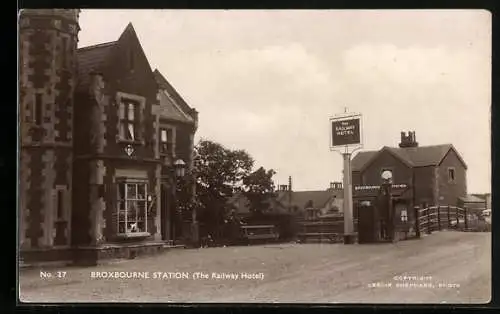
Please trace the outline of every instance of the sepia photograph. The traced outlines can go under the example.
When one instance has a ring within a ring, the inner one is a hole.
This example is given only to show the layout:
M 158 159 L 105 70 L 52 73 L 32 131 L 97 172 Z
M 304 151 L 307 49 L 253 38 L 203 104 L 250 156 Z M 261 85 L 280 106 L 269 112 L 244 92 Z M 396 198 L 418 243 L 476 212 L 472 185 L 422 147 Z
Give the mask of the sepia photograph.
M 491 223 L 491 102 L 492 14 L 485 10 L 198 10 L 52 9 L 20 9 L 18 16 L 18 209 L 17 213 L 18 301 L 25 304 L 136 303 L 429 304 L 488 304 L 492 298 Z

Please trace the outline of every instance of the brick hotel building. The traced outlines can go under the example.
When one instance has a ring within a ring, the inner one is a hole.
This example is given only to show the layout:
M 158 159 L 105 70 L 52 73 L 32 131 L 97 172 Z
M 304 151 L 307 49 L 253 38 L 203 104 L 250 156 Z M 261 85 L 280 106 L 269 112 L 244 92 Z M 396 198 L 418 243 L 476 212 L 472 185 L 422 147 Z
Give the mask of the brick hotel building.
M 21 11 L 19 19 L 20 64 L 19 75 L 19 106 L 20 140 L 18 231 L 21 259 L 26 263 L 37 261 L 74 261 L 94 264 L 101 258 L 132 255 L 160 250 L 180 236 L 182 226 L 178 224 L 173 196 L 175 192 L 174 163 L 181 160 L 188 168 L 192 166 L 193 142 L 198 123 L 198 113 L 187 104 L 160 72 L 151 68 L 131 23 L 116 41 L 78 49 L 79 9 L 31 9 Z

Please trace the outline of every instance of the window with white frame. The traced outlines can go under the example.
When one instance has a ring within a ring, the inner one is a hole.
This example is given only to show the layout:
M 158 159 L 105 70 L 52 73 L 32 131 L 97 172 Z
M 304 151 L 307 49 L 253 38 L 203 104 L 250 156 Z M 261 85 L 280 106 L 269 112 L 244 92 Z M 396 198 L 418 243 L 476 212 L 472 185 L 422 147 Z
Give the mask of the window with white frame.
M 408 220 L 408 213 L 406 209 L 402 209 L 401 212 L 401 221 L 403 222 L 407 222 Z
M 118 183 L 118 218 L 117 220 L 118 234 L 123 234 L 142 233 L 149 232 L 147 222 L 147 208 L 148 204 L 147 199 L 147 181 L 122 181 Z
M 172 154 L 174 150 L 174 146 L 175 132 L 174 128 L 170 127 L 165 127 L 160 129 L 160 153 L 165 154 Z
M 119 112 L 120 126 L 119 133 L 120 139 L 124 140 L 135 141 L 138 135 L 137 128 L 138 115 L 137 114 L 139 105 L 135 102 L 130 100 L 122 99 L 119 105 Z

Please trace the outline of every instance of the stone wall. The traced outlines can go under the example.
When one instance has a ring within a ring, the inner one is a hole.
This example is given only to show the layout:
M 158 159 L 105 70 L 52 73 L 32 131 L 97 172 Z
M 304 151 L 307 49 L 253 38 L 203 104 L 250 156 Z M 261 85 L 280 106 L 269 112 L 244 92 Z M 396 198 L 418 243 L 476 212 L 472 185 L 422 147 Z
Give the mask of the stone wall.
M 20 188 L 20 243 L 23 250 L 68 245 L 70 241 L 70 229 L 72 162 L 73 93 L 75 82 L 76 51 L 78 29 L 78 10 L 23 10 L 20 19 L 20 48 L 19 52 L 20 64 L 20 129 L 21 133 Z

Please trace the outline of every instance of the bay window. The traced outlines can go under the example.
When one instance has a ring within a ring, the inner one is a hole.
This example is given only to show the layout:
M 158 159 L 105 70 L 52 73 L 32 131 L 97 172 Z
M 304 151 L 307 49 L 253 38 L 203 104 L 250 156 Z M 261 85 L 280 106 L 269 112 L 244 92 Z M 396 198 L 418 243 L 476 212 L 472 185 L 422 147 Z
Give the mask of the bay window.
M 145 233 L 149 232 L 147 221 L 147 208 L 148 204 L 147 197 L 147 185 L 146 181 L 122 181 L 118 183 L 118 194 L 117 198 L 118 204 L 118 209 L 117 230 L 119 235 L 124 235 Z

